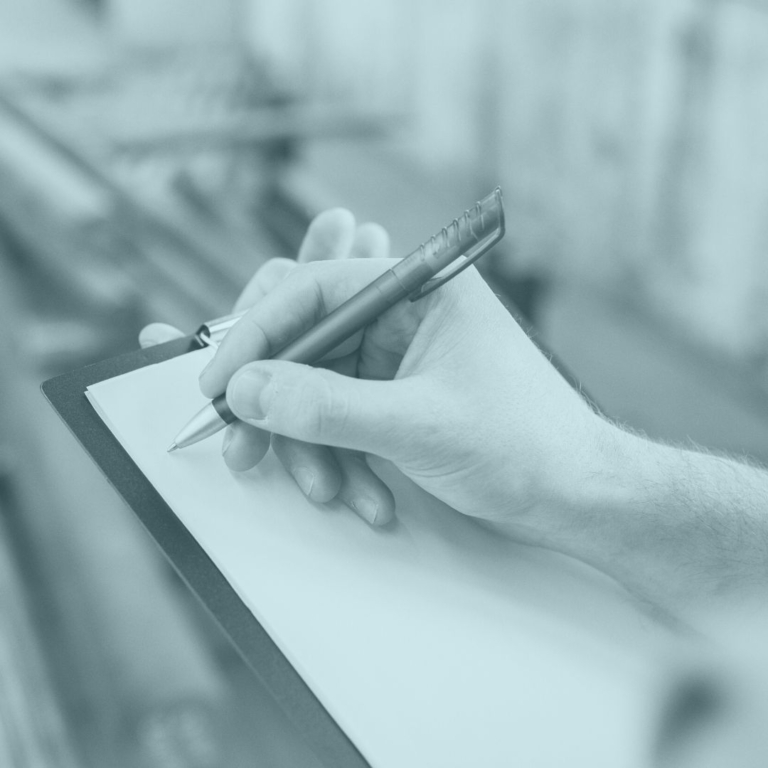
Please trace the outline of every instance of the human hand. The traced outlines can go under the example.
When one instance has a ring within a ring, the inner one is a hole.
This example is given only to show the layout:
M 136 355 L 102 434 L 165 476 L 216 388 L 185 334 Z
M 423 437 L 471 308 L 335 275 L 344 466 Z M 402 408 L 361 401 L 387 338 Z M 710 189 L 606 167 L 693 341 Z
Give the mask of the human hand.
M 315 501 L 324 502 L 337 498 L 357 511 L 364 509 L 367 500 L 372 499 L 391 515 L 393 500 L 389 490 L 370 469 L 360 456 L 350 451 L 334 450 L 330 456 L 328 451 L 278 435 L 271 435 L 271 442 L 274 452 L 297 480 L 306 494 Z M 384 229 L 374 223 L 356 226 L 353 216 L 346 210 L 334 209 L 320 214 L 311 224 L 295 260 L 280 258 L 269 260 L 258 270 L 233 307 L 233 313 L 242 312 L 258 302 L 300 264 L 320 260 L 385 256 L 388 252 L 388 237 Z M 228 427 L 224 436 L 223 451 L 225 462 L 233 471 L 244 471 L 251 468 L 263 458 L 270 445 L 270 434 L 239 421 Z M 151 323 L 140 332 L 139 341 L 143 349 L 181 337 L 183 333 L 174 327 L 163 323 Z M 301 470 L 305 464 L 314 477 L 309 477 Z
M 356 227 L 350 213 L 339 210 L 325 212 L 311 224 L 297 262 L 281 259 L 270 261 L 257 272 L 234 309 L 251 309 L 228 334 L 209 367 L 201 374 L 201 389 L 210 398 L 226 390 L 229 405 L 240 420 L 227 428 L 223 456 L 230 469 L 245 470 L 261 461 L 270 444 L 308 498 L 321 503 L 338 497 L 370 523 L 383 524 L 393 517 L 394 497 L 365 461 L 370 453 L 388 459 L 420 486 L 459 511 L 488 521 L 518 540 L 559 550 L 593 565 L 660 606 L 678 611 L 703 598 L 722 597 L 766 583 L 765 563 L 767 472 L 747 463 L 654 442 L 616 426 L 595 413 L 538 350 L 472 268 L 416 303 L 402 302 L 338 348 L 316 368 L 265 358 L 388 269 L 386 233 L 374 224 Z M 155 324 L 142 333 L 142 342 L 170 340 L 181 332 Z
M 415 303 L 402 302 L 336 350 L 317 368 L 264 359 L 392 266 L 387 259 L 371 258 L 324 261 L 301 265 L 247 298 L 253 307 L 229 333 L 201 378 L 202 392 L 211 398 L 226 390 L 229 404 L 239 419 L 225 445 L 225 458 L 230 467 L 247 470 L 262 458 L 268 447 L 266 432 L 272 432 L 275 452 L 309 498 L 325 502 L 338 495 L 369 522 L 386 523 L 393 514 L 393 499 L 362 458 L 367 454 L 382 455 L 426 490 L 463 513 L 511 525 L 518 538 L 541 543 L 558 527 L 573 485 L 587 478 L 599 461 L 604 423 L 548 363 L 474 270 L 469 270 L 438 291 Z M 356 235 L 351 218 L 323 246 L 342 258 L 352 250 Z M 356 248 L 361 256 L 383 248 Z

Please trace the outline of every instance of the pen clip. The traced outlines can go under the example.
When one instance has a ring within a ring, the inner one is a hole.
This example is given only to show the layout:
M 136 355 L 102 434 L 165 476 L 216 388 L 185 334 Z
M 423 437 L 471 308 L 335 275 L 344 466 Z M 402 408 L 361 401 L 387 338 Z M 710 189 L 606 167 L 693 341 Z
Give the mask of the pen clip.
M 417 301 L 443 285 L 473 264 L 501 240 L 505 233 L 505 223 L 503 207 L 501 200 L 501 192 L 498 188 L 485 200 L 493 200 L 497 207 L 498 224 L 494 229 L 463 252 L 458 254 L 453 264 L 443 269 L 434 277 L 428 280 L 409 295 L 410 301 Z M 473 211 L 468 211 L 462 218 L 461 223 L 466 223 L 472 232 L 472 223 L 468 220 Z M 482 203 L 475 208 L 478 210 L 481 228 L 484 223 L 483 219 L 486 214 L 482 211 Z M 450 228 L 458 233 L 460 229 L 460 220 L 455 219 Z

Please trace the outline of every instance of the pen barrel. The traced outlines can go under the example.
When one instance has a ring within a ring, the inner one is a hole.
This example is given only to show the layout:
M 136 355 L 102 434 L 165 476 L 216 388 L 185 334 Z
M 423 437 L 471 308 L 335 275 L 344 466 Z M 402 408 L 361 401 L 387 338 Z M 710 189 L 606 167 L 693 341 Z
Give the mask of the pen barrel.
M 273 355 L 271 359 L 307 364 L 315 363 L 341 343 L 371 323 L 384 312 L 411 292 L 392 271 L 388 270 L 368 286 L 327 315 L 311 330 Z

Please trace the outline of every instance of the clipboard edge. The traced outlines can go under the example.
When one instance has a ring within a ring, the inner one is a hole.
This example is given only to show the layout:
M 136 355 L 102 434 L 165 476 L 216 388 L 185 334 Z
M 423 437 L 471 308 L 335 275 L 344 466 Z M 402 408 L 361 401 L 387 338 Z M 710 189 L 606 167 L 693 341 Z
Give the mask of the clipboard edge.
M 216 622 L 241 657 L 275 701 L 321 763 L 336 768 L 371 768 L 367 761 L 283 654 L 204 550 L 152 485 L 94 409 L 85 395 L 87 386 L 202 348 L 198 338 L 190 335 L 148 348 L 133 351 L 55 376 L 40 384 L 42 394 L 118 495 L 136 517 L 177 574 Z M 131 471 L 127 479 L 119 474 L 119 469 Z M 143 507 L 144 502 L 152 502 L 151 512 Z

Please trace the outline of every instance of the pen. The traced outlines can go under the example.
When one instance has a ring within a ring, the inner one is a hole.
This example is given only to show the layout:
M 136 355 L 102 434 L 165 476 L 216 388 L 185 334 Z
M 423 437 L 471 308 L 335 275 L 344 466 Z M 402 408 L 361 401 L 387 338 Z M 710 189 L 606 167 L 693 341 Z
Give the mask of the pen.
M 418 300 L 449 280 L 478 259 L 504 236 L 505 226 L 501 191 L 499 187 L 490 194 L 360 291 L 323 318 L 320 322 L 278 351 L 269 359 L 308 364 L 315 363 L 338 345 L 372 322 L 387 310 L 403 299 Z M 169 448 L 169 452 L 192 445 L 214 434 L 236 419 L 222 393 L 205 406 L 182 428 Z M 461 261 L 448 272 L 443 271 L 462 256 Z

